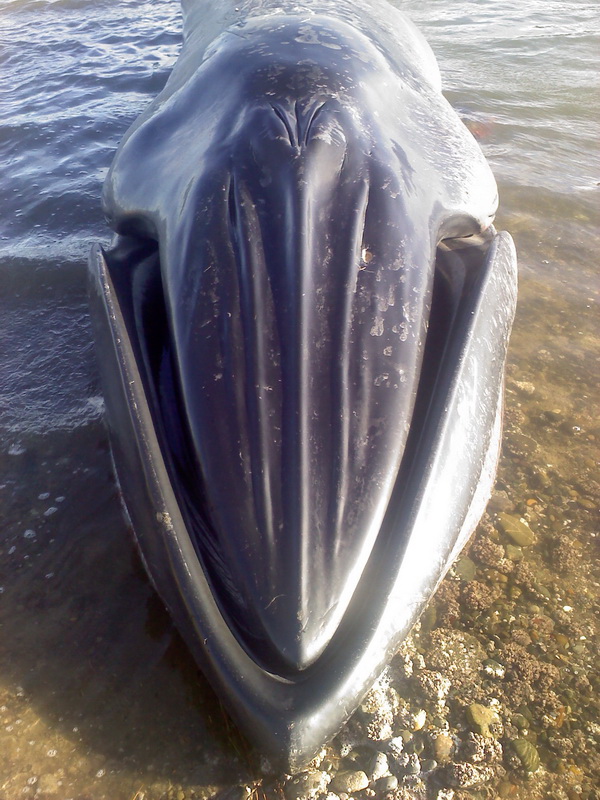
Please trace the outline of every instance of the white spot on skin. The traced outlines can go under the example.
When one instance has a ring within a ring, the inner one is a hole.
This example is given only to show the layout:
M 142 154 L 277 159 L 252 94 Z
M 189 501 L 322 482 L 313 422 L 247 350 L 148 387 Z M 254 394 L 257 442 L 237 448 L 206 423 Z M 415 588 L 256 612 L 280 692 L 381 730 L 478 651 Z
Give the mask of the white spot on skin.
M 169 513 L 165 512 L 156 512 L 156 518 L 158 522 L 164 524 L 168 529 L 172 528 L 172 521 Z
M 377 317 L 370 331 L 370 335 L 375 336 L 379 336 L 383 335 L 384 327 L 383 318 Z

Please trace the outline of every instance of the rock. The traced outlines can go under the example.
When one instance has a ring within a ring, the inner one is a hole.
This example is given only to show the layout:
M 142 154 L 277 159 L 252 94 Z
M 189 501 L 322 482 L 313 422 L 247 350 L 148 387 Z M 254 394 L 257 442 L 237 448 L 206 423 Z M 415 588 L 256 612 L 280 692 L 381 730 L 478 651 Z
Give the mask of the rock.
M 474 732 L 486 738 L 491 738 L 490 725 L 499 722 L 499 718 L 497 712 L 493 709 L 489 708 L 477 703 L 474 703 L 466 708 L 466 714 L 470 729 Z
M 433 753 L 436 760 L 440 763 L 447 763 L 451 758 L 454 748 L 454 743 L 451 736 L 449 734 L 441 732 L 436 735 L 432 742 Z
M 440 702 L 444 701 L 448 695 L 451 688 L 451 684 L 450 680 L 437 671 L 427 670 L 422 670 L 416 675 L 416 680 L 423 694 L 426 698 Z
M 505 548 L 507 558 L 512 561 L 520 561 L 523 557 L 523 552 L 522 548 L 516 545 L 507 544 Z
M 476 571 L 476 564 L 467 556 L 463 556 L 458 559 L 454 566 L 454 571 L 462 580 L 469 581 L 474 578 Z
M 330 780 L 330 776 L 326 773 L 318 770 L 310 770 L 296 775 L 289 779 L 284 786 L 284 793 L 286 800 L 312 800 L 319 794 L 324 792 Z
M 529 526 L 516 517 L 505 513 L 499 513 L 498 518 L 499 524 L 504 533 L 512 539 L 514 543 L 521 547 L 526 547 L 532 545 L 535 539 L 533 531 L 529 527 Z
M 425 709 L 418 709 L 415 713 L 411 715 L 410 726 L 412 731 L 418 731 L 422 729 L 426 723 L 427 715 Z
M 394 714 L 397 709 L 399 699 L 394 689 L 390 687 L 388 677 L 384 674 L 366 696 L 361 705 L 361 710 L 370 717 L 367 724 L 367 737 L 373 741 L 384 741 L 390 738 L 393 734 Z
M 398 780 L 396 776 L 392 775 L 388 776 L 382 777 L 375 781 L 373 785 L 373 789 L 379 794 L 396 790 L 398 786 Z
M 536 389 L 534 384 L 528 381 L 520 381 L 512 380 L 510 383 L 510 387 L 515 389 L 521 394 L 525 396 L 530 397 L 536 393 Z
M 492 659 L 486 659 L 483 663 L 483 667 L 485 674 L 493 678 L 501 679 L 505 677 L 506 670 L 504 666 L 496 661 Z
M 416 753 L 412 753 L 408 755 L 407 762 L 405 766 L 405 771 L 407 775 L 418 775 L 421 770 L 421 765 L 419 757 Z
M 473 763 L 490 763 L 502 760 L 503 751 L 502 746 L 496 739 L 488 738 L 476 733 L 470 732 L 467 739 L 463 743 L 461 749 L 461 755 L 464 760 Z
M 509 512 L 514 510 L 514 504 L 510 499 L 506 491 L 498 490 L 493 493 L 488 505 L 488 510 L 493 513 L 502 512 Z
M 349 794 L 360 791 L 368 787 L 369 781 L 364 771 L 358 770 L 338 771 L 331 784 L 331 788 L 338 793 L 343 792 Z
M 537 442 L 531 437 L 513 430 L 507 429 L 507 434 L 504 441 L 506 448 L 510 453 L 518 458 L 525 458 L 533 456 L 539 448 Z
M 490 607 L 498 597 L 498 592 L 495 588 L 491 588 L 485 584 L 479 581 L 474 580 L 464 585 L 461 594 L 461 599 L 464 606 L 470 613 L 478 613 Z
M 529 728 L 530 724 L 529 720 L 522 714 L 513 714 L 512 720 L 512 724 L 519 730 L 525 730 Z
M 486 782 L 490 780 L 494 773 L 491 767 L 477 765 L 461 762 L 457 762 L 451 764 L 446 767 L 446 779 L 449 785 L 453 787 L 466 789 Z
M 532 743 L 525 739 L 516 739 L 511 742 L 512 748 L 518 757 L 522 765 L 527 772 L 534 772 L 540 767 L 540 758 L 536 747 Z
M 376 752 L 372 758 L 368 766 L 367 775 L 371 783 L 377 781 L 381 778 L 389 774 L 389 764 L 387 755 L 382 752 Z
M 400 755 L 403 751 L 405 742 L 402 735 L 393 738 L 388 741 L 387 745 L 387 749 L 391 757 L 394 758 Z
M 428 635 L 428 667 L 439 671 L 450 679 L 454 687 L 470 686 L 479 679 L 481 665 L 487 654 L 479 642 L 473 635 L 457 630 L 437 628 Z
M 512 564 L 506 560 L 505 553 L 505 548 L 500 544 L 494 541 L 488 536 L 484 536 L 476 539 L 471 550 L 472 555 L 481 563 L 486 566 L 505 574 L 511 572 L 513 568 Z
M 515 792 L 516 786 L 507 781 L 501 781 L 498 786 L 498 795 L 501 800 L 514 796 Z

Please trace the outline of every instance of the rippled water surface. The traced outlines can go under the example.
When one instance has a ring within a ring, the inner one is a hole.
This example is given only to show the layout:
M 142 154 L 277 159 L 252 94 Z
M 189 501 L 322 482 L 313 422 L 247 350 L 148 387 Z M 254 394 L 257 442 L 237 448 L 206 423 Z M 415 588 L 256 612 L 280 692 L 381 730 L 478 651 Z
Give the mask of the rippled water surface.
M 180 48 L 180 11 L 174 0 L 3 0 L 0 13 L 0 493 L 0 799 L 31 797 L 87 800 L 210 796 L 220 788 L 256 778 L 255 756 L 232 727 L 180 643 L 141 570 L 120 511 L 102 419 L 103 408 L 87 311 L 85 263 L 90 242 L 110 240 L 100 209 L 101 185 L 119 140 L 146 103 L 162 88 Z M 400 4 L 422 29 L 439 59 L 447 96 L 483 147 L 496 175 L 502 200 L 497 225 L 514 233 L 521 269 L 520 303 L 509 365 L 505 452 L 498 486 L 540 534 L 530 557 L 532 569 L 544 571 L 553 597 L 575 591 L 570 603 L 587 623 L 587 633 L 556 633 L 548 648 L 569 641 L 554 660 L 568 675 L 595 672 L 587 646 L 598 619 L 585 597 L 598 596 L 594 526 L 598 497 L 598 277 L 599 228 L 598 79 L 600 13 L 596 3 L 579 0 L 409 1 Z M 557 797 L 588 796 L 595 780 L 590 763 L 564 756 L 569 779 Z M 567 533 L 579 561 L 562 564 L 542 542 L 555 542 Z M 540 797 L 509 771 L 504 796 Z M 563 715 L 573 714 L 572 729 L 585 729 L 587 712 L 576 708 L 577 695 Z M 502 600 L 514 618 L 519 612 L 518 588 Z M 477 617 L 482 643 L 490 631 Z M 543 768 L 550 774 L 557 764 L 548 759 Z M 486 788 L 474 787 L 473 795 L 485 797 Z

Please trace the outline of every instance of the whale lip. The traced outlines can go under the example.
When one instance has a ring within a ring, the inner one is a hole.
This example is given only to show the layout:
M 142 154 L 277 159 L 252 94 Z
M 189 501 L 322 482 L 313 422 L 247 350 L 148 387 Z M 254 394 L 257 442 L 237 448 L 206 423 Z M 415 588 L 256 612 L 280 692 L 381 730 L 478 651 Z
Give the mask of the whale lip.
M 234 592 L 221 551 L 210 552 L 212 538 L 202 504 L 207 498 L 189 491 L 189 469 L 195 469 L 170 372 L 171 357 L 158 253 L 153 243 L 121 238 L 109 253 L 96 244 L 90 254 L 91 307 L 118 478 L 147 570 L 194 653 L 234 717 L 255 743 L 287 769 L 299 769 L 341 727 L 408 631 L 475 526 L 491 490 L 499 446 L 503 364 L 516 301 L 516 259 L 510 235 L 490 230 L 485 236 L 442 242 L 438 248 L 433 307 L 438 324 L 430 326 L 412 424 L 401 471 L 397 478 L 375 543 L 340 622 L 315 655 L 293 628 L 264 657 L 265 635 L 256 636 L 251 608 L 245 619 L 242 606 L 227 602 Z M 204 535 L 204 549 L 197 544 Z

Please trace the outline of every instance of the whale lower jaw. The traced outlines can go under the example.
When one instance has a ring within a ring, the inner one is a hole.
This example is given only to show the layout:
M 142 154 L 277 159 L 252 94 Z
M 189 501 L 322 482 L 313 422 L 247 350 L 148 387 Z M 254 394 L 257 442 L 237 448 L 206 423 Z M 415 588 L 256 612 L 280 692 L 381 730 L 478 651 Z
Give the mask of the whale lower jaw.
M 474 269 L 469 261 L 478 248 L 453 249 L 444 245 L 438 250 L 438 278 L 455 301 L 441 358 L 438 352 L 435 367 L 427 375 L 428 344 L 424 355 L 424 394 L 417 395 L 418 416 L 407 445 L 408 456 L 395 485 L 375 543 L 344 616 L 317 658 L 303 670 L 262 664 L 259 646 L 240 633 L 240 620 L 233 617 L 197 544 L 199 519 L 173 456 L 172 434 L 157 395 L 151 338 L 157 334 L 146 325 L 145 319 L 155 319 L 160 298 L 156 282 L 157 256 L 149 252 L 125 270 L 116 269 L 100 246 L 93 246 L 90 256 L 91 305 L 117 474 L 146 569 L 191 649 L 233 717 L 255 745 L 289 771 L 304 766 L 351 715 L 414 623 L 475 527 L 491 491 L 499 451 L 504 360 L 516 302 L 516 257 L 510 235 L 492 232 L 479 249 L 480 264 Z

